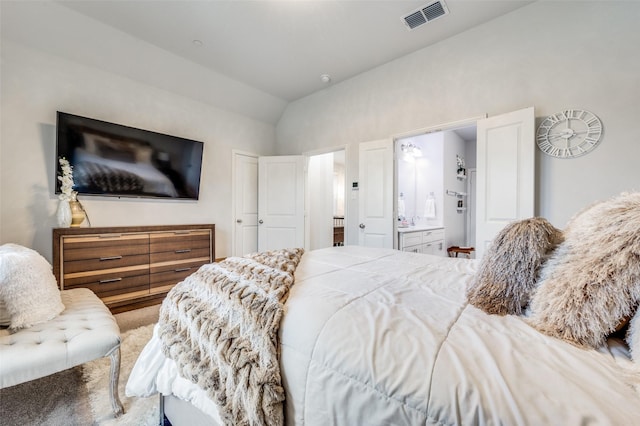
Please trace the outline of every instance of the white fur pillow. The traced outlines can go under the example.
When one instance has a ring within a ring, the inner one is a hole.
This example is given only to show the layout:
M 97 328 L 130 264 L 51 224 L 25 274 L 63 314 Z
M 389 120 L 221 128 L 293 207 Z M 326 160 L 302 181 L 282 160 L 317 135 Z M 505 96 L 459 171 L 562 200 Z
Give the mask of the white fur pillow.
M 4 302 L 11 319 L 10 328 L 14 330 L 30 327 L 35 324 L 47 321 L 55 317 L 64 310 L 56 280 L 53 274 L 51 265 L 40 254 L 33 250 L 16 244 L 5 244 L 0 247 L 0 297 Z
M 573 217 L 564 232 L 565 240 L 545 264 L 541 271 L 539 286 L 531 301 L 528 323 L 543 333 L 569 341 L 580 346 L 596 348 L 603 344 L 607 335 L 613 331 L 622 319 L 631 315 L 640 298 L 640 193 L 624 193 L 607 201 L 595 204 Z M 634 330 L 638 328 L 636 317 Z
M 552 225 L 544 218 L 537 217 L 510 223 L 497 234 L 493 242 L 483 257 L 477 274 L 467 291 L 467 298 L 469 303 L 490 314 L 504 315 L 511 314 L 519 315 L 524 311 L 536 286 L 539 268 L 548 255 L 562 240 L 562 232 Z

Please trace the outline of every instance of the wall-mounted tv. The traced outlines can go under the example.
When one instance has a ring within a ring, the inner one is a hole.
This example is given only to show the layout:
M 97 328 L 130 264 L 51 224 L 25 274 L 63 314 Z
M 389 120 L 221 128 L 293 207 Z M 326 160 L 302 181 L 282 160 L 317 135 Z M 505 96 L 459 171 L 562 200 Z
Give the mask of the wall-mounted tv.
M 203 148 L 204 143 L 196 141 L 79 116 L 57 111 L 57 158 L 65 157 L 73 167 L 74 190 L 81 194 L 124 197 L 145 197 L 179 199 L 198 199 L 199 193 Z M 56 194 L 60 193 L 60 181 L 56 178 Z M 56 164 L 57 176 L 61 175 L 60 165 Z

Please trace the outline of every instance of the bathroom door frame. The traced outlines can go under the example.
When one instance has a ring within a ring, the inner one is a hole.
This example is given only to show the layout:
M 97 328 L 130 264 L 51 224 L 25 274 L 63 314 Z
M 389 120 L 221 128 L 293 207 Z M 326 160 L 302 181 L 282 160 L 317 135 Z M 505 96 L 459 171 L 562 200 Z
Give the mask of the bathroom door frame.
M 342 145 L 304 152 L 302 155 L 306 158 L 306 162 L 307 166 L 305 172 L 305 193 L 309 195 L 305 198 L 305 210 L 310 213 L 310 197 L 312 196 L 309 190 L 309 170 L 308 163 L 310 158 L 314 156 L 343 151 L 345 164 L 344 165 L 345 180 L 344 195 L 344 242 L 347 243 L 349 234 L 348 223 L 350 201 L 347 197 L 347 178 L 349 175 L 349 151 L 347 145 Z M 311 235 L 311 221 L 310 219 L 305 222 L 305 247 L 311 247 L 311 243 L 310 239 Z
M 399 193 L 398 190 L 398 159 L 400 154 L 397 150 L 399 140 L 418 136 L 433 133 L 437 133 L 456 130 L 465 127 L 476 126 L 479 121 L 487 118 L 487 114 L 482 115 L 455 121 L 422 128 L 393 136 L 394 162 L 394 176 L 393 197 L 394 203 L 393 207 L 394 211 L 394 248 L 398 248 L 397 233 L 397 201 Z

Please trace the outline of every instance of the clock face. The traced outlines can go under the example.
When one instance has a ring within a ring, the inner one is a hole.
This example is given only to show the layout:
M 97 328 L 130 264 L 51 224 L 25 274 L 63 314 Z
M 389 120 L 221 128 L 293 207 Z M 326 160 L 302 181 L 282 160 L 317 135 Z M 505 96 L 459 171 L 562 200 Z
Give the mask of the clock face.
M 538 128 L 536 136 L 538 147 L 545 153 L 552 156 L 562 158 L 570 158 L 580 156 L 586 154 L 595 148 L 601 139 L 602 133 L 602 125 L 600 119 L 594 114 L 585 110 L 569 109 L 550 116 L 544 119 Z

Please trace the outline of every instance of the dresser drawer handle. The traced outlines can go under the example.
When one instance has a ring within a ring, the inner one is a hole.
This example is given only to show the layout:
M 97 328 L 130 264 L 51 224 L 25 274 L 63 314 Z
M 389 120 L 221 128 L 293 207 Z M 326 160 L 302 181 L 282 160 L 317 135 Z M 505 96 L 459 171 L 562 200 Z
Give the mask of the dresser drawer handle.
M 189 267 L 185 268 L 183 268 L 175 269 L 174 272 L 182 272 L 191 270 L 191 268 Z
M 122 281 L 122 278 L 112 278 L 114 279 L 109 279 L 99 280 L 99 284 L 103 284 L 117 282 Z
M 183 249 L 179 250 L 175 250 L 176 255 L 177 254 L 186 253 L 190 253 L 191 251 L 191 249 Z
M 102 261 L 117 260 L 123 259 L 122 258 L 122 256 L 120 254 L 119 256 L 102 257 L 98 260 Z
M 190 231 L 188 230 L 183 230 L 179 231 L 174 231 L 174 234 L 177 235 L 181 235 L 190 234 Z
M 102 239 L 110 238 L 112 239 L 121 238 L 122 235 L 120 234 L 102 234 L 98 237 Z

